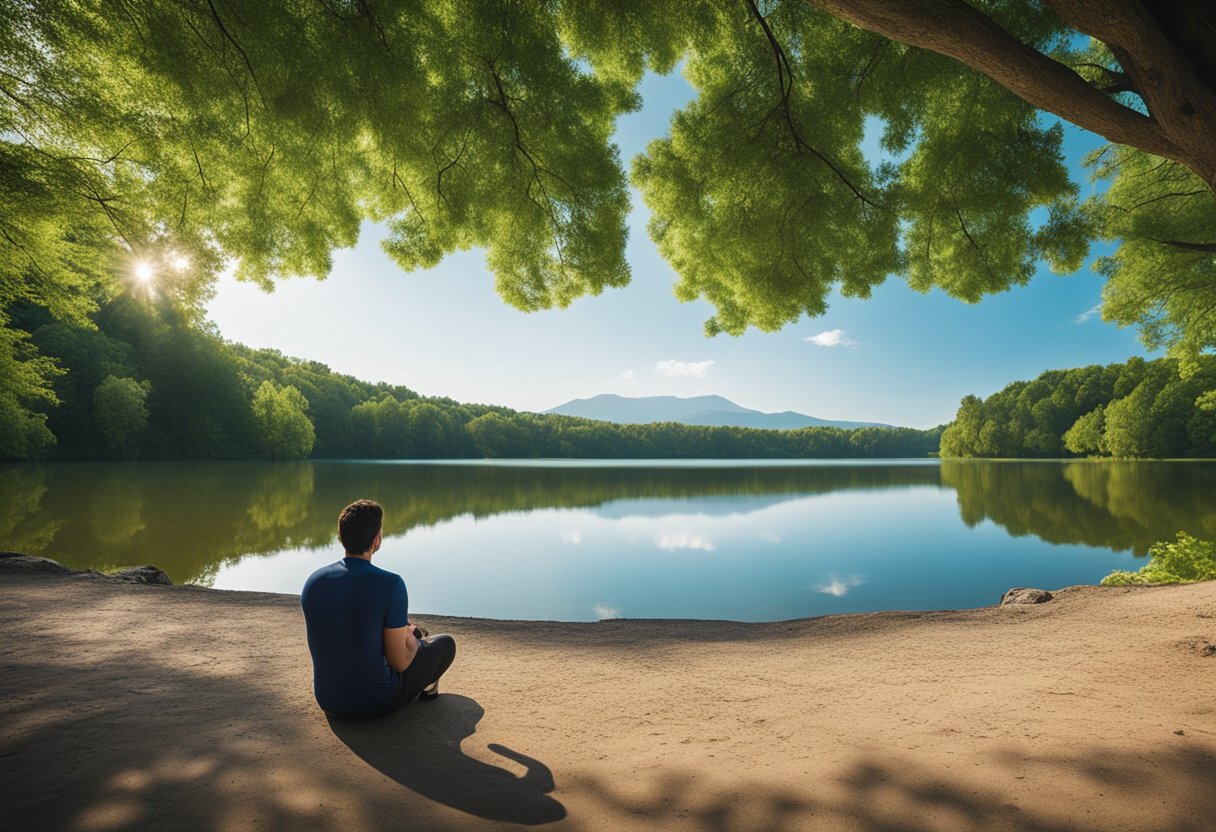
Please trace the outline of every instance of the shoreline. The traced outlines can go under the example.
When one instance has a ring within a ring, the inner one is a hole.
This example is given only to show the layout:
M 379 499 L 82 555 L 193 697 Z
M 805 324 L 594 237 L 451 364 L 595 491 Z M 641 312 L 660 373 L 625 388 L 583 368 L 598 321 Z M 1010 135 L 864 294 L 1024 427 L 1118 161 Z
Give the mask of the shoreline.
M 152 565 L 118 567 L 103 571 L 89 568 L 73 569 L 52 558 L 0 550 L 0 581 L 11 575 L 39 574 L 71 579 L 82 579 L 133 585 L 152 585 L 220 593 L 236 593 L 299 600 L 299 592 L 220 588 L 191 583 L 176 583 L 162 570 Z M 591 625 L 610 622 L 638 622 L 652 625 L 668 622 L 683 624 L 717 623 L 756 626 L 791 624 L 835 617 L 893 614 L 904 615 L 961 613 L 1005 605 L 1006 595 L 1021 591 L 1041 594 L 1043 590 L 1021 587 L 1005 590 L 997 604 L 972 607 L 922 609 L 891 609 L 838 612 L 784 619 L 749 621 L 737 619 L 616 617 L 598 619 L 591 621 L 556 619 L 498 618 L 440 613 L 417 612 L 416 616 L 453 621 L 472 621 L 481 622 Z M 1015 605 L 1035 605 L 1048 602 L 1061 593 L 1089 589 L 1110 589 L 1099 584 L 1076 584 L 1046 592 L 1047 601 L 1017 600 L 1010 602 Z M 1130 584 L 1119 588 L 1133 590 L 1170 586 L 1165 584 Z
M 370 723 L 329 723 L 315 705 L 298 595 L 139 585 L 6 572 L 0 580 L 0 793 L 19 827 L 74 830 L 295 828 L 324 830 L 414 828 L 446 830 L 519 828 L 733 830 L 1094 830 L 1190 829 L 1216 811 L 1216 583 L 1144 588 L 1067 587 L 1046 604 L 919 612 L 858 613 L 767 623 L 621 619 L 587 623 L 424 617 L 431 632 L 452 631 L 460 646 L 439 698 Z

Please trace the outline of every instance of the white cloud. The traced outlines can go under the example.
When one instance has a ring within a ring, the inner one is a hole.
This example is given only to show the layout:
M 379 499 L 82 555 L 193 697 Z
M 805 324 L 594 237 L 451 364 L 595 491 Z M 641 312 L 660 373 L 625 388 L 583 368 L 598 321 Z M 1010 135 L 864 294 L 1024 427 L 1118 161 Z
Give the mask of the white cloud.
M 1087 320 L 1096 315 L 1101 311 L 1101 304 L 1097 304 L 1080 314 L 1075 319 L 1075 323 L 1080 324 L 1085 323 Z
M 569 545 L 580 545 L 583 539 L 581 533 L 577 531 L 570 531 L 568 532 L 563 532 L 561 536 L 562 543 Z
M 633 380 L 635 377 L 635 371 L 631 369 L 625 371 L 620 374 L 620 378 L 627 380 Z
M 812 587 L 815 591 L 837 597 L 842 597 L 848 594 L 851 589 L 863 583 L 862 577 L 854 576 L 843 580 L 839 579 L 834 576 L 829 576 L 829 580 L 827 583 L 818 585 Z
M 598 620 L 617 618 L 620 616 L 621 610 L 617 608 L 603 604 L 597 604 L 592 608 Z
M 783 538 L 779 535 L 772 533 L 762 533 L 760 538 L 771 543 L 777 544 L 781 543 Z
M 681 361 L 673 359 L 657 362 L 654 370 L 670 378 L 681 377 L 687 377 L 706 378 L 710 368 L 716 363 L 712 360 L 708 360 L 696 362 Z
M 659 535 L 654 538 L 655 545 L 659 548 L 668 551 L 673 551 L 685 549 L 712 551 L 716 548 L 713 543 L 702 535 L 690 532 L 680 532 L 676 533 L 666 533 Z
M 845 337 L 845 330 L 841 329 L 835 329 L 822 332 L 804 339 L 821 347 L 853 346 L 858 343 L 854 340 Z

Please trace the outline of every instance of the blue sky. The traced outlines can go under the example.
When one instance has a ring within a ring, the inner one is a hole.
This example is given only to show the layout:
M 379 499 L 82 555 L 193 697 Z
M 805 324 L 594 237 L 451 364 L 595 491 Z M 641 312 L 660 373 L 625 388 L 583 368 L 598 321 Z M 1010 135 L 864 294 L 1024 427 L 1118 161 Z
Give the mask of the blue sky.
M 1055 276 L 1044 266 L 1028 285 L 967 305 L 936 290 L 922 296 L 893 276 L 866 301 L 834 297 L 825 315 L 793 324 L 779 332 L 705 338 L 702 326 L 714 309 L 703 301 L 680 303 L 671 292 L 676 276 L 658 254 L 646 233 L 647 210 L 635 191 L 627 252 L 633 275 L 631 286 L 575 301 L 568 309 L 523 314 L 499 300 L 480 250 L 453 255 L 432 270 L 405 274 L 380 250 L 381 228 L 367 224 L 356 248 L 335 252 L 333 273 L 325 280 L 284 280 L 271 295 L 225 276 L 208 311 L 224 338 L 323 362 L 338 371 L 369 380 L 403 384 L 421 393 L 540 412 L 572 399 L 609 392 L 629 396 L 719 394 L 747 407 L 768 411 L 794 410 L 818 417 L 927 427 L 951 421 L 962 395 L 987 396 L 1014 380 L 1031 378 L 1044 370 L 1115 362 L 1146 353 L 1132 330 L 1106 325 L 1096 312 L 1103 280 L 1087 267 L 1068 277 Z M 626 162 L 643 150 L 649 139 L 665 134 L 671 113 L 693 94 L 679 74 L 647 77 L 642 83 L 643 109 L 619 119 L 617 141 Z M 1084 153 L 1101 143 L 1099 138 L 1067 124 L 1065 149 L 1076 180 L 1090 187 L 1079 164 Z M 349 303 L 352 297 L 368 299 L 358 311 Z

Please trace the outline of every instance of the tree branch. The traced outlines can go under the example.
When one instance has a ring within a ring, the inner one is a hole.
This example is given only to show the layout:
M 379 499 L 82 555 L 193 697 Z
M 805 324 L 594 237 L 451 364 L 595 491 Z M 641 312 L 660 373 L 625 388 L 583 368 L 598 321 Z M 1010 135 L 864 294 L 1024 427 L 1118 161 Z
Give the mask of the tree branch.
M 526 198 L 549 215 L 553 228 L 554 246 L 558 261 L 564 269 L 565 264 L 561 233 L 561 223 L 553 200 L 550 196 L 540 175 L 544 169 L 535 159 L 522 142 L 522 136 L 518 122 L 509 105 L 510 100 L 494 62 L 487 62 L 498 95 L 498 99 L 486 99 L 492 104 L 500 108 L 512 125 L 515 147 L 531 165 L 532 176 L 525 193 Z M 538 187 L 548 206 L 548 211 L 532 195 L 531 191 L 533 183 Z M 556 177 L 565 184 L 569 187 L 568 183 Z
M 1133 0 L 1046 0 L 1046 4 L 1070 25 L 1104 43 L 1133 83 L 1163 135 L 1179 149 L 1179 155 L 1157 153 L 1181 161 L 1201 176 L 1209 187 L 1216 190 L 1216 161 L 1213 157 L 1211 136 L 1216 130 L 1216 88 L 1197 71 L 1196 61 L 1180 43 L 1183 33 L 1176 31 L 1166 32 L 1150 7 L 1157 5 L 1183 7 L 1200 5 L 1174 0 L 1164 3 L 1137 2 Z M 1207 2 L 1208 13 L 1200 15 L 1211 17 L 1211 6 Z
M 1145 239 L 1165 245 L 1189 251 L 1203 252 L 1208 253 L 1216 253 L 1216 243 L 1210 242 L 1199 243 L 1175 240 L 1161 239 L 1146 236 Z
M 989 276 L 994 282 L 998 281 L 992 269 L 985 252 L 983 249 L 972 236 L 962 215 L 959 207 L 956 202 L 954 206 L 956 216 L 959 221 L 960 227 L 969 243 L 975 250 L 980 257 L 985 269 Z
M 978 71 L 1031 104 L 1113 141 L 1188 164 L 1174 141 L 1167 137 L 1155 120 L 1119 103 L 1100 91 L 1068 67 L 1016 39 L 986 15 L 962 0 L 805 0 L 812 5 L 858 26 L 906 44 L 924 48 L 953 58 Z
M 1206 189 L 1186 192 L 1169 192 L 1155 196 L 1139 202 L 1129 207 L 1125 207 L 1108 202 L 1111 207 L 1126 213 L 1131 213 L 1144 206 L 1165 199 L 1175 197 L 1187 197 L 1211 193 Z
M 832 171 L 853 193 L 863 203 L 872 207 L 879 207 L 862 193 L 843 173 L 837 166 L 822 153 L 803 140 L 795 124 L 790 104 L 793 85 L 793 73 L 785 52 L 753 0 L 745 0 L 753 16 L 761 25 L 776 59 L 782 110 L 787 124 L 797 147 L 808 150 Z
M 229 41 L 240 54 L 249 73 L 255 89 L 263 106 L 263 110 L 266 110 L 266 102 L 249 57 L 244 49 L 229 32 L 218 12 L 212 0 L 207 0 L 207 4 L 214 19 L 225 39 Z

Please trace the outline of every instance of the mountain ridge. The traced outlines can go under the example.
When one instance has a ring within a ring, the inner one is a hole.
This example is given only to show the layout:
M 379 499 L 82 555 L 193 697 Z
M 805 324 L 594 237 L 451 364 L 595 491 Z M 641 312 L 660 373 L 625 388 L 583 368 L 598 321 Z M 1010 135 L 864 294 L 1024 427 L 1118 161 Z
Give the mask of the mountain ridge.
M 689 397 L 667 396 L 628 397 L 614 394 L 601 394 L 588 398 L 574 399 L 543 412 L 547 414 L 565 415 L 623 424 L 641 424 L 659 422 L 673 422 L 690 425 L 723 426 L 776 430 L 788 430 L 809 427 L 835 427 L 846 429 L 869 427 L 889 428 L 893 426 L 886 423 L 822 419 L 790 410 L 772 413 L 746 408 L 722 396 L 710 395 Z

